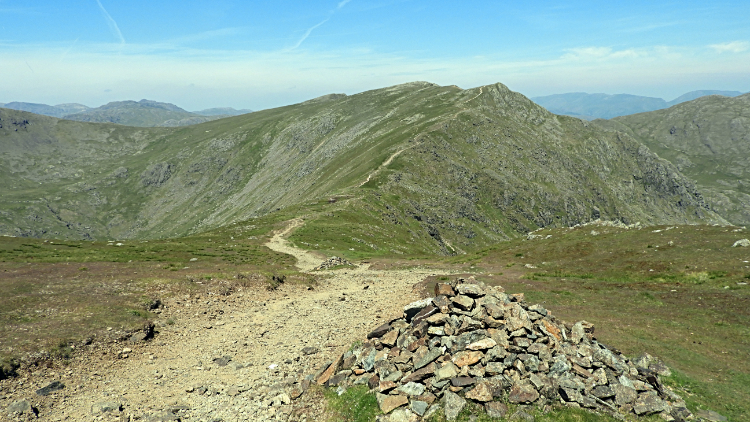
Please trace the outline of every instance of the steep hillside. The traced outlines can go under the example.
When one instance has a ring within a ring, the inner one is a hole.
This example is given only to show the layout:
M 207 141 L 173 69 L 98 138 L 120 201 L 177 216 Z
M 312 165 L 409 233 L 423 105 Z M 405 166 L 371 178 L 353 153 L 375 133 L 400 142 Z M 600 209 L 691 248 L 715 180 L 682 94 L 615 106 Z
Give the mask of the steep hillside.
M 166 127 L 173 127 L 197 124 L 225 117 L 225 115 L 217 115 L 205 116 L 192 113 L 172 104 L 145 100 L 137 101 L 123 101 L 111 102 L 100 107 L 73 114 L 62 116 L 66 119 L 86 122 L 115 123 L 128 126 L 147 127 L 161 126 Z
M 717 211 L 732 223 L 742 225 L 750 224 L 750 93 L 733 98 L 715 95 L 704 97 L 663 110 L 629 116 L 618 117 L 609 122 L 596 121 L 603 126 L 625 131 L 638 139 L 662 157 L 674 163 L 684 174 L 697 181 L 698 185 Z
M 0 232 L 13 235 L 79 238 L 152 238 L 181 235 L 283 210 L 309 218 L 297 240 L 343 239 L 374 253 L 402 252 L 452 253 L 516 236 L 539 227 L 571 225 L 597 218 L 622 220 L 627 223 L 723 222 L 709 208 L 694 185 L 675 168 L 626 135 L 608 132 L 575 118 L 554 115 L 500 84 L 466 90 L 417 82 L 349 96 L 331 95 L 299 104 L 181 128 L 140 128 L 68 121 L 0 109 L 0 184 Z

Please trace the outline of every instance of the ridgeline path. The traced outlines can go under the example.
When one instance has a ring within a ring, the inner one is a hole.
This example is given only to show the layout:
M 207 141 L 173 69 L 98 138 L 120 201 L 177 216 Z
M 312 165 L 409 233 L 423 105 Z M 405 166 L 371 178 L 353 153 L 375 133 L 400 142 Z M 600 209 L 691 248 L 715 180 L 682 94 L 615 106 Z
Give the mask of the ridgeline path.
M 11 403 L 23 400 L 38 408 L 40 421 L 142 420 L 151 421 L 181 420 L 186 421 L 268 421 L 272 420 L 313 421 L 321 419 L 324 408 L 318 396 L 306 394 L 287 405 L 289 386 L 317 369 L 390 318 L 400 316 L 404 305 L 419 298 L 413 290 L 415 284 L 438 272 L 426 269 L 384 271 L 362 266 L 315 272 L 321 281 L 312 290 L 286 282 L 274 291 L 250 287 L 229 296 L 185 296 L 166 299 L 155 338 L 148 342 L 131 343 L 126 341 L 74 355 L 68 367 L 53 369 L 41 368 L 30 374 L 0 382 L 0 410 L 4 419 Z M 304 222 L 297 218 L 289 222 L 287 228 L 273 235 L 267 244 L 268 248 L 295 256 L 300 269 L 309 271 L 323 260 L 310 252 L 290 246 L 285 237 Z M 45 397 L 34 392 L 54 381 L 61 381 L 66 387 Z M 98 412 L 105 403 L 121 406 L 121 411 Z

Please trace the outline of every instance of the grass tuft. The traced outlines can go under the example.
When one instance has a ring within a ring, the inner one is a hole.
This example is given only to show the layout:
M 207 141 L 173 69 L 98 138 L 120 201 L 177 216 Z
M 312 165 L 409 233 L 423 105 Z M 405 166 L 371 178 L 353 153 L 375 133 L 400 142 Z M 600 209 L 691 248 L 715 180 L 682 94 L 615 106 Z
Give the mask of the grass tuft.
M 323 393 L 328 402 L 329 411 L 332 413 L 330 421 L 343 422 L 367 422 L 374 421 L 376 416 L 381 413 L 375 395 L 369 391 L 366 385 L 362 385 L 349 388 L 343 394 L 339 395 L 332 389 L 328 389 Z

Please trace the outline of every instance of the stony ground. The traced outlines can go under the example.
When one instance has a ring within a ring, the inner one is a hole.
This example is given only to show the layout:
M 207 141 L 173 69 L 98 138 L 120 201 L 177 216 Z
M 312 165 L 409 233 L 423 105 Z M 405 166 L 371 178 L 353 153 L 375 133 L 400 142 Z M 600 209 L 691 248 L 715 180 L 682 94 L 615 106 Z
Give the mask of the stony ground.
M 320 420 L 324 405 L 312 393 L 290 403 L 290 384 L 313 372 L 385 320 L 401 315 L 404 305 L 418 298 L 412 286 L 437 272 L 426 269 L 385 271 L 370 269 L 364 264 L 356 267 L 322 272 L 330 275 L 309 291 L 306 287 L 283 284 L 276 290 L 248 289 L 230 296 L 179 297 L 166 300 L 154 339 L 148 342 L 131 343 L 127 341 L 107 346 L 81 346 L 91 350 L 77 354 L 66 368 L 43 368 L 0 383 L 0 420 L 35 419 L 28 411 L 22 416 L 9 416 L 8 411 L 13 405 L 23 407 L 23 400 L 38 410 L 38 419 L 45 421 L 135 420 L 154 421 L 178 420 L 197 421 Z M 284 237 L 303 222 L 294 219 L 285 231 L 275 235 L 267 245 L 272 249 L 294 255 L 301 270 L 308 271 L 321 263 L 322 258 L 288 245 Z M 66 387 L 41 397 L 35 391 L 56 381 Z

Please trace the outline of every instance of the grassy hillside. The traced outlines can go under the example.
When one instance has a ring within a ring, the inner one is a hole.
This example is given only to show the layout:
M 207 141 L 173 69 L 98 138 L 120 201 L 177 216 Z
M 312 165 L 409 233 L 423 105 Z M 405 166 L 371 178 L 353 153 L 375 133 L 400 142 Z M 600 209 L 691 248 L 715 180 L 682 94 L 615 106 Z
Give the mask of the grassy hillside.
M 2 185 L 0 232 L 20 236 L 71 238 L 156 238 L 181 236 L 290 208 L 310 220 L 294 239 L 324 248 L 373 255 L 392 253 L 457 253 L 540 228 L 566 226 L 599 218 L 651 224 L 724 221 L 709 210 L 699 191 L 671 165 L 628 136 L 605 131 L 574 118 L 556 116 L 500 84 L 467 90 L 424 83 L 411 83 L 349 96 L 332 95 L 294 105 L 181 128 L 133 128 L 117 125 L 74 122 L 4 110 L 0 111 L 0 150 Z
M 695 180 L 715 210 L 734 224 L 750 225 L 750 94 L 745 94 L 734 98 L 718 96 L 709 96 L 675 106 L 665 110 L 620 117 L 609 122 L 597 121 L 600 125 L 629 133 L 661 156 L 673 162 L 682 173 Z

